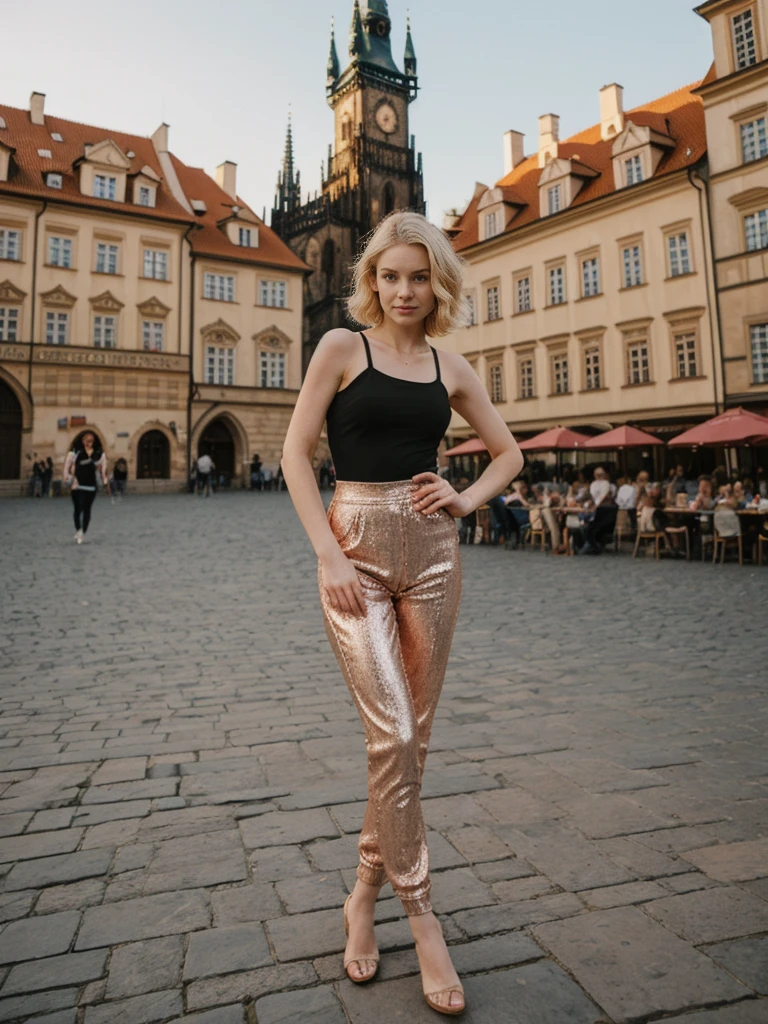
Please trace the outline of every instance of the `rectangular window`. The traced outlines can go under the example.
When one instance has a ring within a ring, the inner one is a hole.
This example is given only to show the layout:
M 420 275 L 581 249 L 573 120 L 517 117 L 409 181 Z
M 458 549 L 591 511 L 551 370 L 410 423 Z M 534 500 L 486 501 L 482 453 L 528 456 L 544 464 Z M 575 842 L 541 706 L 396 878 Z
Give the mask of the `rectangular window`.
M 624 287 L 627 288 L 643 285 L 641 245 L 633 245 L 624 248 L 622 254 L 624 277 Z
M 204 297 L 208 299 L 215 299 L 223 301 L 234 302 L 234 276 L 230 275 L 223 275 L 206 272 L 204 275 Z
M 281 308 L 285 308 L 287 300 L 287 283 L 283 280 L 260 280 L 259 285 L 259 305 Z
M 597 256 L 582 261 L 582 297 L 589 297 L 600 294 L 599 270 L 599 264 Z
M 139 186 L 139 200 L 138 205 L 149 207 L 153 205 L 152 201 L 152 190 L 146 186 Z
M 518 366 L 520 397 L 522 399 L 534 398 L 534 362 L 532 358 L 526 358 L 519 361 Z
M 747 251 L 756 251 L 768 248 L 768 207 L 745 217 L 745 229 L 746 245 Z
M 118 245 L 114 244 L 97 242 L 96 265 L 96 272 L 108 274 L 117 274 L 118 254 Z
M 515 292 L 516 302 L 516 312 L 521 313 L 531 311 L 532 306 L 531 282 L 530 277 L 526 276 L 517 279 Z
M 559 353 L 552 356 L 552 389 L 554 394 L 567 394 L 569 391 L 569 377 L 568 358 L 566 353 Z
M 751 353 L 753 378 L 754 383 L 759 384 L 768 383 L 768 323 L 751 325 L 750 330 Z
M 285 388 L 285 370 L 286 358 L 285 353 L 279 352 L 270 352 L 262 351 L 260 354 L 260 386 L 264 388 Z
M 496 403 L 504 401 L 503 363 L 494 363 L 489 366 L 488 375 L 489 373 L 489 392 L 491 401 Z
M 67 344 L 68 338 L 69 316 L 67 312 L 46 311 L 45 336 L 47 345 L 62 345 Z
M 566 302 L 565 281 L 565 268 L 561 266 L 549 269 L 549 293 L 550 305 L 557 305 Z
M 561 211 L 562 207 L 562 185 L 558 185 L 548 189 L 548 208 L 550 216 L 551 215 Z
M 650 382 L 650 376 L 649 353 L 647 340 L 629 345 L 627 349 L 627 357 L 628 375 L 627 380 L 628 384 L 638 384 Z
M 600 350 L 599 346 L 591 346 L 584 349 L 585 371 L 585 384 L 586 390 L 595 390 L 600 389 L 601 385 Z
M 143 350 L 150 351 L 162 352 L 164 347 L 164 322 L 160 321 L 148 321 L 146 320 L 142 322 L 142 338 Z
M 691 266 L 689 245 L 687 232 L 682 232 L 668 237 L 668 246 L 670 269 L 670 277 L 680 276 L 691 272 Z
M 499 233 L 499 222 L 498 211 L 494 211 L 485 215 L 484 225 L 485 227 L 485 238 L 487 239 L 493 237 Z
M 677 378 L 697 377 L 697 348 L 696 335 L 693 331 L 675 336 L 675 353 L 677 373 Z
M 168 281 L 168 253 L 163 250 L 143 249 L 143 277 L 164 281 Z
M 234 349 L 229 347 L 206 346 L 205 382 L 210 384 L 229 385 L 234 385 Z
M 475 304 L 475 297 L 474 292 L 468 292 L 464 294 L 466 306 L 467 321 L 465 326 L 473 326 L 477 324 Z
M 13 342 L 18 341 L 19 308 L 17 307 L 0 306 L 0 341 L 9 342 Z
M 93 346 L 99 348 L 116 348 L 116 317 L 109 315 L 95 315 L 93 319 Z
M 741 125 L 741 137 L 743 162 L 749 162 L 768 156 L 768 137 L 765 117 L 760 118 Z
M 486 293 L 487 303 L 487 320 L 491 321 L 500 319 L 500 307 L 499 286 L 493 286 L 488 288 Z
M 733 39 L 736 65 L 737 69 L 742 69 L 757 63 L 753 13 L 751 7 L 732 18 Z
M 249 228 L 239 227 L 239 246 L 251 247 L 251 229 Z
M 627 176 L 627 185 L 630 186 L 644 181 L 643 176 L 642 160 L 640 155 L 636 154 L 625 161 L 626 172 Z
M 97 174 L 94 176 L 93 197 L 114 200 L 116 195 L 116 185 L 117 181 L 117 177 Z
M 53 266 L 68 268 L 72 268 L 72 242 L 71 238 L 55 236 L 50 236 L 48 240 L 48 263 Z
M 0 259 L 12 260 L 16 261 L 20 260 L 21 236 L 20 231 L 10 229 L 0 228 Z

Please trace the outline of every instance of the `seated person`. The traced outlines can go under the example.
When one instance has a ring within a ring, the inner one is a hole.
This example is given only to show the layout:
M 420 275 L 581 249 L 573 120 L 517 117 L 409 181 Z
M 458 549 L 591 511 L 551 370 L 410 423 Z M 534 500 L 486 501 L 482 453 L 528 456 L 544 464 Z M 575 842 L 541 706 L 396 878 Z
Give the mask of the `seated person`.
M 636 512 L 637 492 L 636 485 L 632 483 L 628 477 L 620 476 L 617 481 L 616 505 L 618 509 L 626 511 L 633 529 L 636 527 Z
M 736 508 L 741 509 L 745 508 L 747 504 L 746 494 L 744 484 L 739 480 L 732 485 L 732 493 Z
M 506 505 L 514 507 L 524 508 L 528 508 L 532 505 L 531 497 L 532 497 L 528 483 L 523 479 L 519 479 L 513 482 L 513 491 L 508 495 L 504 499 Z
M 705 475 L 701 475 L 698 481 L 699 486 L 698 491 L 694 499 L 689 503 L 689 508 L 694 511 L 708 511 L 712 509 L 715 503 L 712 494 L 712 484 L 710 478 Z

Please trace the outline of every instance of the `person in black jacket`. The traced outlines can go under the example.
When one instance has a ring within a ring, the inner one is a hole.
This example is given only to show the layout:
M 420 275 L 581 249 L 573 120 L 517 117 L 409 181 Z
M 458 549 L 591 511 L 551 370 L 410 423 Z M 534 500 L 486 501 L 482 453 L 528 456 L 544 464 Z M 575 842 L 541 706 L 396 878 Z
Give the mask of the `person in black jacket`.
M 104 486 L 108 484 L 106 454 L 101 448 L 92 432 L 87 431 L 66 457 L 63 473 L 64 483 L 71 483 L 71 493 L 74 509 L 74 520 L 76 528 L 75 540 L 78 544 L 82 544 L 90 522 L 92 506 L 96 496 L 97 486 L 97 475 L 100 475 Z

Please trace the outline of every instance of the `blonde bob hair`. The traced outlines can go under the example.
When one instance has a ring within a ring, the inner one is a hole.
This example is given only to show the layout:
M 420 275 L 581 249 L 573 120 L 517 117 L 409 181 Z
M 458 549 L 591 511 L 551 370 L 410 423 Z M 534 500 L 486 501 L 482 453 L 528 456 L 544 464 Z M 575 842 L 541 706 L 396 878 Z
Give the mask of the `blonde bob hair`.
M 444 233 L 419 213 L 404 211 L 390 214 L 375 229 L 354 266 L 352 295 L 347 302 L 348 313 L 361 325 L 376 327 L 383 323 L 383 313 L 378 294 L 372 287 L 379 258 L 385 250 L 400 244 L 424 246 L 429 256 L 431 285 L 435 296 L 435 306 L 425 319 L 424 328 L 427 336 L 435 338 L 444 336 L 466 323 L 467 315 L 461 290 L 463 265 Z

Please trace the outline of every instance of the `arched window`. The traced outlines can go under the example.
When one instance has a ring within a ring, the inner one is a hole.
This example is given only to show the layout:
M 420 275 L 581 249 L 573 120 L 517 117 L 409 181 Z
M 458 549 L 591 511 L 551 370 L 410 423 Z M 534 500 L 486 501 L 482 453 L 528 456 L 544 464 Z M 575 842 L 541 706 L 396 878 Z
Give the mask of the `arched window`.
M 21 405 L 12 390 L 4 381 L 0 380 L 0 479 L 18 479 L 20 475 L 21 462 L 20 457 L 23 419 Z
M 341 136 L 343 141 L 350 141 L 352 138 L 352 123 L 349 115 L 345 114 L 342 119 L 341 128 Z
M 382 206 L 382 215 L 386 216 L 394 211 L 395 207 L 395 189 L 391 182 L 387 182 L 384 187 L 383 191 Z
M 170 479 L 170 453 L 168 439 L 161 430 L 151 430 L 143 434 L 139 442 L 137 454 L 137 479 Z

